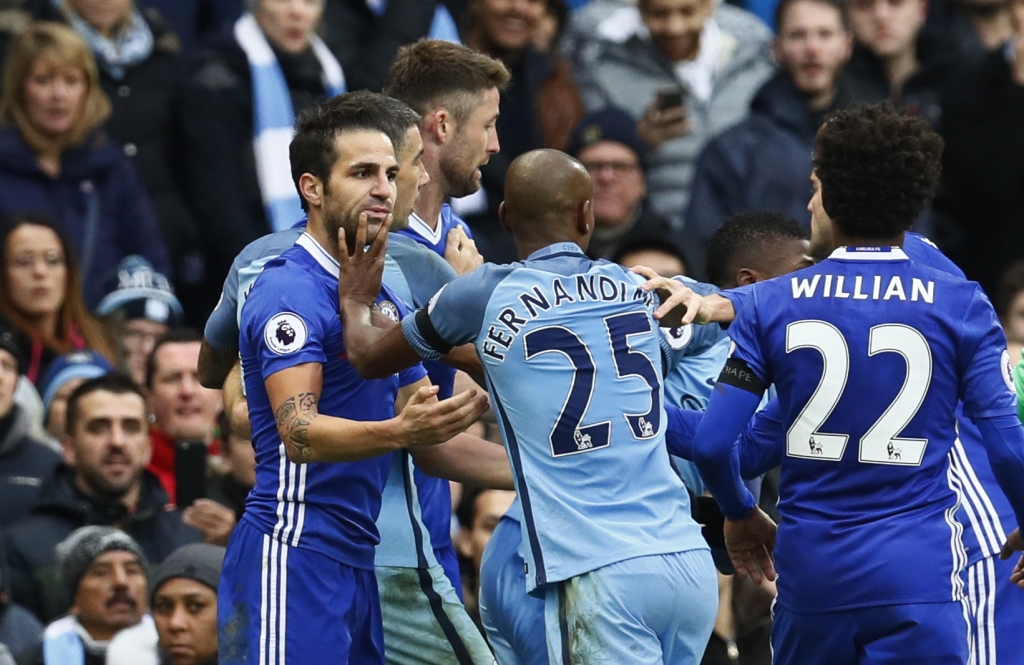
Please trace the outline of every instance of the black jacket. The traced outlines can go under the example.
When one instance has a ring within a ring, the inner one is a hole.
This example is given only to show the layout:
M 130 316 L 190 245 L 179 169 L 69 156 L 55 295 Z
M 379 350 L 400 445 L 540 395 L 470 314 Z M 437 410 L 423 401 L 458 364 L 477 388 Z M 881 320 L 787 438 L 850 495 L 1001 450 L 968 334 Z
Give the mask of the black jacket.
M 1024 86 L 1014 83 L 1004 50 L 1000 49 L 964 71 L 950 83 L 943 98 L 944 116 L 940 131 L 945 141 L 942 181 L 934 206 L 936 221 L 942 232 L 940 244 L 972 280 L 979 281 L 990 295 L 995 295 L 1002 272 L 1015 260 L 1024 259 Z
M 852 101 L 870 103 L 890 100 L 911 114 L 923 117 L 935 128 L 940 124 L 942 112 L 941 99 L 943 88 L 963 60 L 962 54 L 955 40 L 943 32 L 926 28 L 919 35 L 917 41 L 917 53 L 919 68 L 897 92 L 891 89 L 882 61 L 863 45 L 855 46 L 853 54 L 844 71 Z
M 0 437 L 0 506 L 4 507 L 0 513 L 0 528 L 6 527 L 30 513 L 37 501 L 43 486 L 49 482 L 60 462 L 60 456 L 45 444 L 32 438 L 29 432 L 31 424 L 22 409 L 14 404 L 7 430 Z M 0 426 L 5 423 L 0 419 Z
M 151 564 L 156 564 L 180 546 L 201 540 L 201 533 L 183 524 L 179 512 L 167 508 L 168 498 L 155 476 L 144 471 L 140 498 L 135 512 L 131 514 L 118 502 L 84 495 L 75 487 L 72 469 L 62 466 L 42 493 L 38 504 L 31 514 L 11 526 L 4 534 L 4 546 L 10 573 L 12 599 L 30 610 L 46 623 L 66 612 L 70 604 L 70 594 L 60 575 L 55 559 L 55 546 L 77 528 L 89 525 L 106 525 L 121 528 L 139 543 Z

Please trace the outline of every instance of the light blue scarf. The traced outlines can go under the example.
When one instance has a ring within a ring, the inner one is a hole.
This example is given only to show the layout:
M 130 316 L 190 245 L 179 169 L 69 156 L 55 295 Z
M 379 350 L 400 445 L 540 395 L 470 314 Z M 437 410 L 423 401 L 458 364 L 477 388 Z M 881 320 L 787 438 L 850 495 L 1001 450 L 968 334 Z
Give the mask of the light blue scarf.
M 59 663 L 63 665 L 84 665 L 85 659 L 85 649 L 80 631 L 80 626 L 75 616 L 69 615 L 50 624 L 44 632 L 43 639 L 44 663 Z
M 149 26 L 138 11 L 133 11 L 128 24 L 112 39 L 103 36 L 89 23 L 81 18 L 72 10 L 65 6 L 65 12 L 73 28 L 86 42 L 93 53 L 100 68 L 116 80 L 123 80 L 127 69 L 148 59 L 154 49 L 154 37 Z
M 303 216 L 299 197 L 292 179 L 289 156 L 289 145 L 294 133 L 295 115 L 286 80 L 274 54 L 262 31 L 251 13 L 246 13 L 234 24 L 234 36 L 246 55 L 249 63 L 253 85 L 254 127 L 253 147 L 255 152 L 257 173 L 264 208 L 273 231 L 288 229 Z M 330 98 L 346 92 L 345 81 L 341 66 L 320 38 L 314 34 L 310 39 L 314 53 L 321 65 L 325 90 Z

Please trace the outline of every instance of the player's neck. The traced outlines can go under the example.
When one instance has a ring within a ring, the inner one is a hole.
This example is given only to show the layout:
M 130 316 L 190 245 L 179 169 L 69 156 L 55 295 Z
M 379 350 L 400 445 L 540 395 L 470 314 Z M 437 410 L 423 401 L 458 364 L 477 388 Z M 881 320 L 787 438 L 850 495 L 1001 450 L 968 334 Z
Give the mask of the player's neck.
M 330 254 L 337 259 L 339 252 L 337 238 L 331 238 L 328 234 L 321 216 L 311 211 L 309 217 L 309 222 L 307 223 L 306 232 L 309 235 Z
M 414 213 L 432 230 L 436 230 L 440 214 L 446 195 L 439 178 L 433 179 L 421 188 L 416 202 L 414 206 Z

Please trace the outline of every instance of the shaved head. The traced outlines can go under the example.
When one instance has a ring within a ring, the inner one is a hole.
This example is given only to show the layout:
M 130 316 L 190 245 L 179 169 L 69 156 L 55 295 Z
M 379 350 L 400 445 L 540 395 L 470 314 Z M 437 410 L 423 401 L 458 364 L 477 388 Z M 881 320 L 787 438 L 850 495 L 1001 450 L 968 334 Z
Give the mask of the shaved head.
M 525 153 L 513 161 L 506 174 L 505 187 L 505 199 L 499 212 L 503 226 L 513 234 L 521 248 L 523 244 L 544 246 L 556 242 L 573 242 L 585 248 L 594 227 L 591 202 L 593 190 L 589 173 L 577 160 L 557 150 L 543 149 Z

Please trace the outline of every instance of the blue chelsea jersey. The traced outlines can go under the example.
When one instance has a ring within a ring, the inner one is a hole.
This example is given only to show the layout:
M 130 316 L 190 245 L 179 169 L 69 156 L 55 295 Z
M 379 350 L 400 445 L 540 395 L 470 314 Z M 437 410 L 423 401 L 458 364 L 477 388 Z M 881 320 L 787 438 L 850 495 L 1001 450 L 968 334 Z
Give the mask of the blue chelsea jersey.
M 410 215 L 408 227 L 397 232 L 402 235 L 412 239 L 442 256 L 446 251 L 448 233 L 457 226 L 462 228 L 468 236 L 473 237 L 468 225 L 453 212 L 449 204 L 445 203 L 442 207 L 437 223 L 433 229 L 424 220 L 414 213 Z
M 381 494 L 393 459 L 391 454 L 354 462 L 294 464 L 288 458 L 279 434 L 263 381 L 274 373 L 306 362 L 323 364 L 323 387 L 317 411 L 325 415 L 361 421 L 383 421 L 393 417 L 398 389 L 426 377 L 421 365 L 382 380 L 363 380 L 347 360 L 343 345 L 337 293 L 338 264 L 313 238 L 303 233 L 294 246 L 267 264 L 256 280 L 242 308 L 240 343 L 256 457 L 256 485 L 246 501 L 246 519 L 284 544 L 314 550 L 350 566 L 372 570 L 378 533 L 375 523 L 381 504 Z M 406 311 L 400 300 L 383 287 L 378 303 L 380 311 L 396 320 Z
M 524 559 L 528 565 L 528 590 L 633 557 L 706 548 L 698 525 L 691 519 L 687 493 L 670 464 L 664 441 L 665 423 L 661 377 L 667 342 L 652 316 L 657 297 L 638 288 L 644 279 L 606 261 L 591 262 L 575 244 L 556 244 L 532 254 L 527 261 L 504 266 L 488 265 L 447 285 L 424 309 L 403 319 L 407 339 L 425 358 L 437 358 L 454 345 L 474 342 L 483 363 L 493 404 L 513 469 L 524 520 Z
M 781 519 L 775 548 L 779 591 L 778 602 L 795 611 L 807 612 L 885 604 L 951 601 L 963 597 L 961 572 L 967 561 L 957 517 L 957 482 L 948 458 L 956 438 L 956 407 L 962 397 L 966 416 L 989 419 L 1015 413 L 1014 397 L 1002 370 L 1005 344 L 992 306 L 976 284 L 910 261 L 901 248 L 840 248 L 828 260 L 795 274 L 758 284 L 734 301 L 737 317 L 729 329 L 734 358 L 745 361 L 756 376 L 778 388 L 779 417 L 786 430 L 779 509 Z

